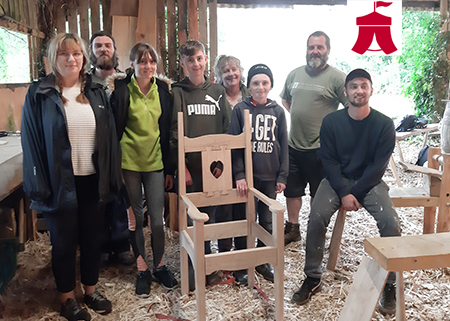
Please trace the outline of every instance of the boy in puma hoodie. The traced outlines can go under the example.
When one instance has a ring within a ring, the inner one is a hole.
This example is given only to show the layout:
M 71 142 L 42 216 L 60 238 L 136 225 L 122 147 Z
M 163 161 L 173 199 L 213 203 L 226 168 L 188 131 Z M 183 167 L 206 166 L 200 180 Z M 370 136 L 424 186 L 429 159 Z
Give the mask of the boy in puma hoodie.
M 212 134 L 220 134 L 227 133 L 230 119 L 231 109 L 227 101 L 224 87 L 220 85 L 214 84 L 204 75 L 206 63 L 205 48 L 201 42 L 194 40 L 188 40 L 179 48 L 180 62 L 187 75 L 181 82 L 173 84 L 173 110 L 170 146 L 171 144 L 172 155 L 178 155 L 178 124 L 177 122 L 178 112 L 183 112 L 184 128 L 186 137 L 192 138 Z M 200 153 L 189 153 L 186 158 L 186 183 L 188 192 L 196 192 L 202 190 L 202 178 L 201 157 Z M 199 208 L 201 212 L 205 212 L 211 217 L 209 222 L 214 221 L 214 207 Z M 189 276 L 190 290 L 193 291 L 195 286 L 194 281 L 193 271 L 190 265 Z M 221 175 L 223 168 L 219 163 L 213 170 L 213 175 L 217 178 Z M 211 253 L 210 243 L 208 240 L 205 244 L 205 254 Z M 213 275 L 206 279 L 208 283 L 212 283 Z M 177 161 L 177 156 L 173 158 Z
M 247 81 L 251 96 L 236 105 L 232 112 L 229 133 L 235 135 L 242 134 L 244 125 L 244 111 L 249 109 L 252 131 L 252 155 L 254 187 L 269 197 L 275 199 L 277 193 L 281 193 L 285 189 L 288 173 L 288 146 L 287 125 L 283 108 L 274 101 L 266 98 L 273 85 L 273 78 L 271 70 L 265 64 L 256 64 L 249 71 Z M 241 196 L 246 196 L 248 188 L 245 174 L 244 159 L 244 153 L 240 150 L 235 150 L 233 154 L 233 173 L 237 190 Z M 259 200 L 256 206 L 259 224 L 270 233 L 272 232 L 272 216 L 268 207 Z M 263 264 L 254 268 L 266 279 L 273 282 L 273 270 L 270 264 Z M 247 284 L 247 270 L 241 270 L 234 273 L 238 283 Z M 235 220 L 245 219 L 245 212 L 240 215 L 234 215 Z M 262 242 L 258 239 L 258 246 L 263 246 Z

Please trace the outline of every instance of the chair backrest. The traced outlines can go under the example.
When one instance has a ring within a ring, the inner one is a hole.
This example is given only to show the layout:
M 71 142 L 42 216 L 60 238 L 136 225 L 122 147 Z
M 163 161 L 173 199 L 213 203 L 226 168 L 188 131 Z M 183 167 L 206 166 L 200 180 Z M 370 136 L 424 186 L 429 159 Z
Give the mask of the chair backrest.
M 184 137 L 184 129 L 183 112 L 178 112 L 178 158 L 179 170 L 178 168 L 180 186 L 179 191 L 180 195 L 186 195 L 185 179 L 185 156 L 187 153 L 200 152 L 202 165 L 202 181 L 203 191 L 196 193 L 189 193 L 191 199 L 195 205 L 199 207 L 245 202 L 247 198 L 238 196 L 233 186 L 232 165 L 232 160 L 231 151 L 234 149 L 243 149 L 244 151 L 246 177 L 249 188 L 253 186 L 252 156 L 251 151 L 251 131 L 245 129 L 250 128 L 249 110 L 246 110 L 244 117 L 245 120 L 243 133 L 239 135 L 220 134 L 208 135 L 192 138 Z M 216 162 L 221 162 L 223 165 L 222 175 L 216 179 L 211 172 L 215 167 Z

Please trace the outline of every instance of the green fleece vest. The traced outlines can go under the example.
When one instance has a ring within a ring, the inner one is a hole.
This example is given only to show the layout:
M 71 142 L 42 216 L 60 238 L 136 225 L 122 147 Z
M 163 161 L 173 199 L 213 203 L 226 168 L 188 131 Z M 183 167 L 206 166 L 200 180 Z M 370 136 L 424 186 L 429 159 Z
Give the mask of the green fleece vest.
M 128 170 L 142 172 L 146 172 L 155 171 L 163 169 L 162 154 L 160 140 L 159 119 L 162 113 L 157 85 L 154 78 L 152 78 L 152 85 L 146 96 L 141 92 L 134 75 L 133 75 L 128 87 L 130 94 L 130 104 L 128 112 L 128 120 L 120 143 L 122 151 L 122 168 Z

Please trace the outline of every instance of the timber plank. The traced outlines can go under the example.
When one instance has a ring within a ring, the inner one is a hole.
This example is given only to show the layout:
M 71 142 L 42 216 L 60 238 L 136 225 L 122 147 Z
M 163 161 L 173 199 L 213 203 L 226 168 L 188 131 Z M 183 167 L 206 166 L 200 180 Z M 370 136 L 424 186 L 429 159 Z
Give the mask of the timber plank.
M 177 17 L 175 11 L 175 0 L 167 0 L 167 39 L 168 45 L 167 43 L 168 53 L 167 51 L 168 59 L 167 57 L 168 65 L 168 75 L 170 79 L 176 79 L 177 71 L 177 54 L 176 31 L 176 22 Z
M 433 234 L 395 237 L 371 238 L 366 238 L 364 242 L 366 252 L 375 259 L 377 263 L 387 271 L 406 271 L 413 270 L 437 268 L 445 266 L 450 266 L 450 249 L 448 245 L 450 242 L 450 233 L 439 233 Z
M 82 39 L 84 39 L 89 45 L 89 23 L 88 10 L 89 6 L 88 1 L 90 0 L 79 0 L 78 12 L 80 16 L 80 35 Z

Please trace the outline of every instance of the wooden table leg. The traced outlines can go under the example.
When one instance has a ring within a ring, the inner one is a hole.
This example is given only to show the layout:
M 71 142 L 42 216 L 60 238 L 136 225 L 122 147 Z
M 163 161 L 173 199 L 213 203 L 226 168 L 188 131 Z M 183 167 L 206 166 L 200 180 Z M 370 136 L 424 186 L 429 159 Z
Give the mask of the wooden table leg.
M 389 273 L 381 267 L 373 260 L 367 257 L 363 257 L 360 265 L 355 275 L 353 283 L 350 288 L 346 301 L 339 318 L 339 321 L 370 321 L 377 305 L 380 296 Z
M 396 321 L 406 321 L 405 306 L 404 293 L 403 272 L 396 272 Z
M 399 177 L 396 167 L 395 162 L 393 158 L 393 155 L 391 155 L 389 162 L 389 163 L 398 187 L 402 187 L 402 183 Z

